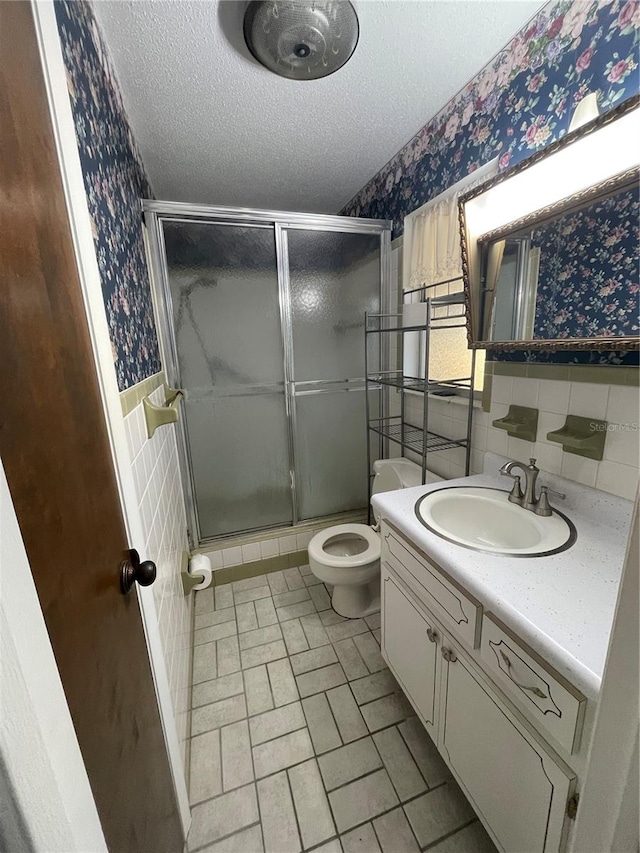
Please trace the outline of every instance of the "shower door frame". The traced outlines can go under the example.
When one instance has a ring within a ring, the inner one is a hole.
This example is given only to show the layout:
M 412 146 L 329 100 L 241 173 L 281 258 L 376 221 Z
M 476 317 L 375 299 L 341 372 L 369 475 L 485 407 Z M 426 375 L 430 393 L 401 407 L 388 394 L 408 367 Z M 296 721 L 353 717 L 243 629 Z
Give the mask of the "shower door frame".
M 286 231 L 293 229 L 311 231 L 372 234 L 380 234 L 380 310 L 387 313 L 391 270 L 391 221 L 306 213 L 195 204 L 144 199 L 142 203 L 143 217 L 146 230 L 152 292 L 159 343 L 166 380 L 170 386 L 180 387 L 180 372 L 173 314 L 173 307 L 163 230 L 163 221 L 268 228 L 273 231 L 275 268 L 277 274 L 281 340 L 283 350 L 284 384 L 283 391 L 287 431 L 292 522 L 208 537 L 202 537 L 196 504 L 192 462 L 189 444 L 183 417 L 176 423 L 178 452 L 191 547 L 199 547 L 219 541 L 245 537 L 266 530 L 295 528 L 298 524 L 315 522 L 320 519 L 300 519 L 296 475 L 296 430 L 295 384 L 293 380 L 293 334 L 292 330 L 288 254 Z M 335 386 L 311 389 L 302 393 L 347 392 L 355 389 L 334 387 L 349 381 L 319 381 L 312 384 L 319 386 Z M 380 405 L 383 416 L 388 404 L 386 390 L 380 387 Z M 388 355 L 382 348 L 379 353 L 380 367 Z M 366 421 L 363 417 L 363 434 L 367 436 Z M 325 518 L 337 518 L 345 513 L 339 513 Z

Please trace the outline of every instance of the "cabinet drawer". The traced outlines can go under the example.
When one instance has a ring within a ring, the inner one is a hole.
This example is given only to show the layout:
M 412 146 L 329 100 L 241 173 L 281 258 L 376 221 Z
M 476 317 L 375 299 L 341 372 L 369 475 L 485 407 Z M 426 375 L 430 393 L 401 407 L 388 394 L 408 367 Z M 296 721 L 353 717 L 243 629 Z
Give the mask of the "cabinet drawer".
M 492 613 L 484 615 L 480 653 L 487 670 L 505 692 L 523 709 L 527 716 L 543 733 L 551 735 L 557 743 L 570 753 L 578 749 L 586 705 L 586 698 L 561 675 L 555 671 L 534 651 L 526 648 Z
M 382 529 L 382 557 L 437 618 L 453 629 L 454 634 L 471 648 L 476 648 L 479 643 L 482 610 L 481 605 L 459 586 L 456 582 L 430 563 L 425 556 L 413 549 L 396 530 L 384 521 Z

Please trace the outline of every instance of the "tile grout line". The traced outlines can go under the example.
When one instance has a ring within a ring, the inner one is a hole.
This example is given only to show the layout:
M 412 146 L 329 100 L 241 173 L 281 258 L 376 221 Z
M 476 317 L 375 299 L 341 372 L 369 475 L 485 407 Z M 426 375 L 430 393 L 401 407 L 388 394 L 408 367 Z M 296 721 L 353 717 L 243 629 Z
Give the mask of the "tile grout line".
M 474 823 L 480 822 L 476 814 L 474 818 L 463 825 L 458 827 L 450 832 L 431 842 L 423 847 L 419 846 L 421 851 L 427 851 L 434 848 L 438 844 L 454 836 Z M 410 825 L 410 821 L 408 821 Z

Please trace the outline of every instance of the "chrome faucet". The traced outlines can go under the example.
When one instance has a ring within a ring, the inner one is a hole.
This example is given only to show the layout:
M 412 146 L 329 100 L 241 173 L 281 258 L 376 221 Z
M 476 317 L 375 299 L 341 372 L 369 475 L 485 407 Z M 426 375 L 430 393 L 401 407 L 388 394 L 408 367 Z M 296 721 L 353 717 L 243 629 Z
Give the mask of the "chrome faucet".
M 536 497 L 536 484 L 539 473 L 539 469 L 535 466 L 536 458 L 530 458 L 528 466 L 515 460 L 511 460 L 500 468 L 500 474 L 511 477 L 515 482 L 508 497 L 509 501 L 518 505 L 541 516 L 550 516 L 553 512 L 548 500 L 548 494 L 550 493 L 561 499 L 566 498 L 564 494 L 551 490 L 546 486 L 541 486 L 539 497 Z M 518 468 L 525 474 L 525 490 L 523 495 L 521 485 L 520 476 L 512 473 L 513 468 Z

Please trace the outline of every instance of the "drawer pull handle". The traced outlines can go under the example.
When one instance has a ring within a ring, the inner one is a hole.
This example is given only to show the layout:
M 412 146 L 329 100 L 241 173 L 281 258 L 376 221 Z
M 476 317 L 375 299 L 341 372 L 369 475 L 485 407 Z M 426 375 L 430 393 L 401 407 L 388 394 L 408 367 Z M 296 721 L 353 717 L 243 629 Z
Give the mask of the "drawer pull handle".
M 427 628 L 427 631 L 426 631 L 429 641 L 433 643 L 437 643 L 438 639 L 438 634 L 435 630 L 431 628 Z
M 538 686 L 530 686 L 518 681 L 512 673 L 512 664 L 509 658 L 502 649 L 500 650 L 500 654 L 508 670 L 508 674 L 514 684 L 523 690 L 530 692 L 539 698 L 545 699 L 549 698 Z
M 443 646 L 441 650 L 442 657 L 449 663 L 453 663 L 457 661 L 457 656 L 454 651 L 448 648 Z

